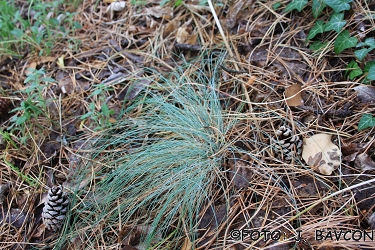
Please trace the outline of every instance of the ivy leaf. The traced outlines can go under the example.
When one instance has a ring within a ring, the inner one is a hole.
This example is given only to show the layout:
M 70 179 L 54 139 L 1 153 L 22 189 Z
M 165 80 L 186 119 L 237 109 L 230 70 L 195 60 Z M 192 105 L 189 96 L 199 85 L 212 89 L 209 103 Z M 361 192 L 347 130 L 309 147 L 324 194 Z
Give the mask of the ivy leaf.
M 325 3 L 333 9 L 336 13 L 346 10 L 350 10 L 350 4 L 348 4 L 352 2 L 352 0 L 324 0 Z
M 358 43 L 356 47 L 363 47 L 367 46 L 370 48 L 364 48 L 357 50 L 354 52 L 356 57 L 361 61 L 362 61 L 367 54 L 374 49 L 375 49 L 375 39 L 373 38 L 367 38 L 365 41 L 365 42 Z
M 358 60 L 362 61 L 365 57 L 372 49 L 373 48 L 367 48 L 369 49 L 364 48 L 364 49 L 357 50 L 354 52 L 355 56 L 359 59 Z
M 310 49 L 315 51 L 322 50 L 328 45 L 328 42 L 325 42 L 317 41 L 315 42 L 310 45 Z
M 299 11 L 297 12 L 301 12 L 303 8 L 307 5 L 308 1 L 309 0 L 294 0 L 286 6 L 285 11 L 286 12 L 287 12 L 291 11 L 295 9 Z
M 363 72 L 359 66 L 357 62 L 353 61 L 352 61 L 347 65 L 346 69 L 347 68 L 345 75 L 346 77 L 349 71 L 349 79 L 352 80 L 356 77 L 362 75 L 363 73 Z
M 367 73 L 369 72 L 370 68 L 374 67 L 375 65 L 375 60 L 367 62 L 364 68 L 364 72 Z
M 327 5 L 324 2 L 324 0 L 313 0 L 312 7 L 312 11 L 314 18 L 317 18 L 321 13 L 325 7 Z
M 317 20 L 315 25 L 310 31 L 307 37 L 307 40 L 309 40 L 315 37 L 317 34 L 325 32 L 324 31 L 324 22 L 321 20 Z
M 370 114 L 363 114 L 360 120 L 358 125 L 358 129 L 359 131 L 363 130 L 367 128 L 374 127 L 375 125 L 375 117 L 371 117 L 373 116 Z
M 337 13 L 332 15 L 330 21 L 325 25 L 324 30 L 325 31 L 329 31 L 333 30 L 337 32 L 338 33 L 340 32 L 347 22 L 344 19 L 343 21 L 344 15 L 344 13 Z
M 375 39 L 373 38 L 368 38 L 363 42 L 358 43 L 356 47 L 360 47 L 367 46 L 374 48 L 375 48 Z
M 368 80 L 375 80 L 375 64 L 374 64 L 370 66 L 367 77 Z
M 334 50 L 336 54 L 340 54 L 343 50 L 354 47 L 357 45 L 358 41 L 356 37 L 350 37 L 349 31 L 345 30 L 338 35 L 334 44 Z

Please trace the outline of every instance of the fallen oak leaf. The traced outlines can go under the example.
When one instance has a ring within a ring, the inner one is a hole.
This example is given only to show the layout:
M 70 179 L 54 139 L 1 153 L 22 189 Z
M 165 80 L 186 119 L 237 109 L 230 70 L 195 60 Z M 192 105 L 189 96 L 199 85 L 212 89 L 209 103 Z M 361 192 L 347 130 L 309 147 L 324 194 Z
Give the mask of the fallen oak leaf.
M 325 134 L 317 134 L 309 138 L 305 138 L 303 145 L 302 157 L 308 165 L 322 174 L 331 175 L 334 170 L 341 164 L 341 152 L 337 146 L 331 142 L 332 135 Z
M 322 159 L 322 152 L 317 153 L 314 157 L 310 156 L 309 156 L 307 164 L 310 166 L 318 166 L 320 162 Z

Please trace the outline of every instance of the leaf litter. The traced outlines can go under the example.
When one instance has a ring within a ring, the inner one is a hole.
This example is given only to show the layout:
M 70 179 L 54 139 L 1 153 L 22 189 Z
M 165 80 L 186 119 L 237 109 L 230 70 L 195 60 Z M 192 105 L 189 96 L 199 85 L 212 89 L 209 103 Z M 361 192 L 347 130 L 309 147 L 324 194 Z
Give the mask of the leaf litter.
M 224 39 L 229 39 L 235 58 L 226 57 L 219 75 L 220 86 L 218 90 L 222 102 L 229 103 L 228 110 L 238 117 L 239 123 L 225 135 L 239 150 L 235 154 L 229 153 L 228 162 L 223 164 L 223 178 L 219 182 L 227 192 L 214 190 L 211 198 L 212 204 L 207 204 L 198 211 L 202 220 L 198 239 L 188 235 L 190 228 L 186 228 L 186 234 L 177 239 L 179 246 L 187 249 L 195 247 L 244 249 L 250 245 L 254 249 L 277 247 L 275 242 L 265 241 L 254 242 L 247 236 L 242 242 L 226 237 L 231 230 L 250 227 L 259 230 L 274 230 L 281 227 L 288 237 L 284 246 L 302 249 L 332 247 L 340 250 L 341 242 L 329 241 L 323 242 L 314 240 L 313 229 L 342 229 L 343 224 L 351 230 L 367 230 L 366 223 L 373 225 L 370 215 L 373 211 L 373 185 L 367 185 L 345 192 L 339 197 L 321 202 L 321 198 L 350 186 L 362 183 L 372 178 L 375 150 L 369 143 L 374 133 L 369 126 L 358 132 L 359 114 L 368 113 L 368 124 L 372 125 L 374 108 L 373 103 L 372 86 L 346 80 L 343 71 L 349 61 L 345 56 L 331 54 L 327 57 L 315 58 L 304 43 L 314 23 L 313 18 L 306 18 L 306 13 L 294 11 L 284 14 L 281 8 L 273 10 L 272 6 L 277 2 L 237 1 L 232 4 L 215 4 L 215 9 L 227 34 L 225 38 L 220 35 L 209 7 L 190 0 L 177 7 L 170 2 L 150 1 L 143 7 L 124 2 L 108 1 L 93 2 L 89 1 L 79 6 L 79 14 L 75 18 L 83 26 L 71 37 L 81 40 L 77 49 L 62 42 L 55 45 L 50 59 L 26 54 L 25 59 L 1 60 L 0 79 L 5 82 L 4 92 L 10 96 L 16 106 L 27 96 L 17 91 L 24 88 L 25 68 L 45 68 L 48 75 L 58 82 L 45 86 L 43 97 L 51 98 L 55 108 L 52 117 L 57 117 L 54 127 L 45 126 L 47 118 L 39 118 L 38 122 L 44 126 L 42 133 L 26 146 L 16 143 L 19 148 L 10 145 L 2 150 L 25 175 L 38 176 L 40 183 L 45 185 L 51 174 L 68 189 L 99 186 L 100 180 L 91 178 L 108 166 L 98 161 L 81 180 L 73 179 L 75 172 L 89 163 L 91 146 L 95 145 L 95 119 L 80 120 L 80 116 L 89 112 L 90 103 L 94 103 L 96 112 L 100 112 L 104 104 L 119 110 L 110 116 L 115 119 L 123 106 L 131 105 L 134 100 L 145 98 L 154 91 L 160 76 L 155 77 L 152 72 L 157 72 L 165 76 L 187 61 L 201 70 L 207 70 L 208 80 L 213 69 L 202 68 L 193 58 L 210 50 L 223 51 Z M 22 196 L 11 191 L 1 206 L 11 208 L 7 214 L 2 214 L 7 222 L 1 225 L 4 232 L 15 232 L 5 226 L 12 224 L 20 231 L 25 230 L 22 225 L 30 225 L 28 217 L 33 205 L 21 206 L 28 194 L 36 192 L 45 193 L 45 188 L 28 186 L 14 169 L 2 164 L 2 183 L 10 183 Z M 88 239 L 83 234 L 71 239 L 72 245 L 77 249 L 85 248 L 90 240 L 99 247 L 121 244 L 123 249 L 139 249 L 143 235 L 148 234 L 149 223 L 141 219 L 117 224 L 111 228 L 122 228 L 120 236 L 108 233 Z M 280 161 L 274 151 L 272 141 L 278 128 L 286 124 L 291 126 L 294 134 L 305 137 L 304 155 L 295 155 L 289 164 Z M 365 21 L 356 17 L 353 22 L 360 24 L 364 36 L 372 35 Z M 39 228 L 34 240 L 42 247 L 46 244 Z M 24 242 L 21 234 L 9 234 L 9 242 Z M 305 210 L 312 201 L 320 204 L 293 219 L 296 212 Z M 157 236 L 162 248 L 169 245 L 168 235 Z M 294 242 L 293 237 L 298 229 L 302 230 L 303 242 Z M 343 33 L 337 43 L 346 38 L 355 46 L 354 37 Z M 2 129 L 9 127 L 10 121 L 2 118 Z M 338 44 L 336 52 L 351 50 Z M 140 106 L 137 112 L 126 119 L 133 119 L 144 108 Z M 65 136 L 67 144 L 63 145 L 56 140 Z M 93 198 L 91 189 L 84 196 Z M 332 132 L 340 136 L 331 141 Z M 326 134 L 320 138 L 314 138 L 313 134 Z M 128 153 L 134 153 L 138 149 L 132 148 Z M 357 100 L 353 102 L 353 89 Z M 285 97 L 295 101 L 292 105 Z M 230 195 L 230 202 L 223 198 Z M 355 9 L 356 14 L 364 9 Z M 299 10 L 302 6 L 291 6 Z M 173 229 L 178 225 L 171 222 Z M 308 171 L 314 166 L 315 172 Z

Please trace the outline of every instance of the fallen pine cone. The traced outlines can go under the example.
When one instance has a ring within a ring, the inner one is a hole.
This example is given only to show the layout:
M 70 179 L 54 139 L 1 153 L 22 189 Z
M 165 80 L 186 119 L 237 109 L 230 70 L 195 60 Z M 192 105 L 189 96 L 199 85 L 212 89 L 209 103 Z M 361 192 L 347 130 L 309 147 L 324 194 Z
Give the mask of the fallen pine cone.
M 274 138 L 275 145 L 276 151 L 277 156 L 281 158 L 283 161 L 288 162 L 292 159 L 293 155 L 297 156 L 301 154 L 302 145 L 303 143 L 299 136 L 297 135 L 293 135 L 293 133 L 290 128 L 289 128 L 285 126 L 281 126 L 276 132 L 276 138 Z
M 69 201 L 67 195 L 63 190 L 62 186 L 54 186 L 49 190 L 47 198 L 45 205 L 43 209 L 42 218 L 44 224 L 48 230 L 57 231 L 59 230 L 66 215 Z

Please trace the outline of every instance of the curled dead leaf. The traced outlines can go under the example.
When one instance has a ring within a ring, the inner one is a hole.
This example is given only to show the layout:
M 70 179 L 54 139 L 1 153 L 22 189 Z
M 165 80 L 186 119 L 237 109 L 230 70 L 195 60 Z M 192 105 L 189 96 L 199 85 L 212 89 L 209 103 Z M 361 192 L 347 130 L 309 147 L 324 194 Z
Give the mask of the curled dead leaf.
M 192 244 L 191 240 L 187 237 L 186 237 L 183 244 L 181 248 L 181 250 L 191 250 L 192 248 Z
M 305 138 L 303 145 L 302 157 L 309 166 L 321 173 L 327 175 L 331 175 L 334 170 L 341 164 L 341 152 L 337 146 L 331 142 L 332 135 L 325 134 L 317 134 L 309 138 Z
M 173 16 L 173 8 L 164 6 L 163 7 L 158 5 L 159 6 L 156 6 L 148 8 L 145 9 L 146 14 L 153 16 L 157 18 L 162 18 L 166 20 L 170 20 Z
M 354 88 L 354 89 L 357 93 L 357 97 L 358 101 L 364 104 L 369 103 L 374 103 L 375 101 L 375 88 L 374 86 L 364 85 L 360 85 L 355 87 Z
M 354 162 L 354 166 L 357 168 L 362 170 L 363 171 L 368 171 L 375 170 L 375 163 L 370 156 L 366 153 L 360 153 L 362 154 L 358 154 Z
M 64 58 L 64 56 L 60 56 L 57 60 L 57 64 L 60 69 L 65 69 Z
M 343 143 L 341 150 L 344 157 L 343 160 L 349 162 L 355 161 L 356 158 L 358 154 L 360 154 L 362 150 L 366 148 L 368 144 L 366 143 L 353 143 L 347 144 Z
M 288 106 L 296 106 L 303 105 L 304 102 L 303 101 L 301 93 L 302 93 L 302 88 L 300 84 L 292 84 L 294 85 L 289 86 L 285 91 L 286 102 Z
M 177 30 L 176 41 L 177 43 L 182 44 L 186 44 L 193 45 L 195 44 L 197 39 L 197 35 L 191 34 L 189 32 L 187 28 L 185 27 L 181 27 Z
M 167 23 L 163 31 L 163 38 L 165 38 L 177 29 L 178 25 L 178 21 L 176 20 L 171 20 L 171 21 Z

